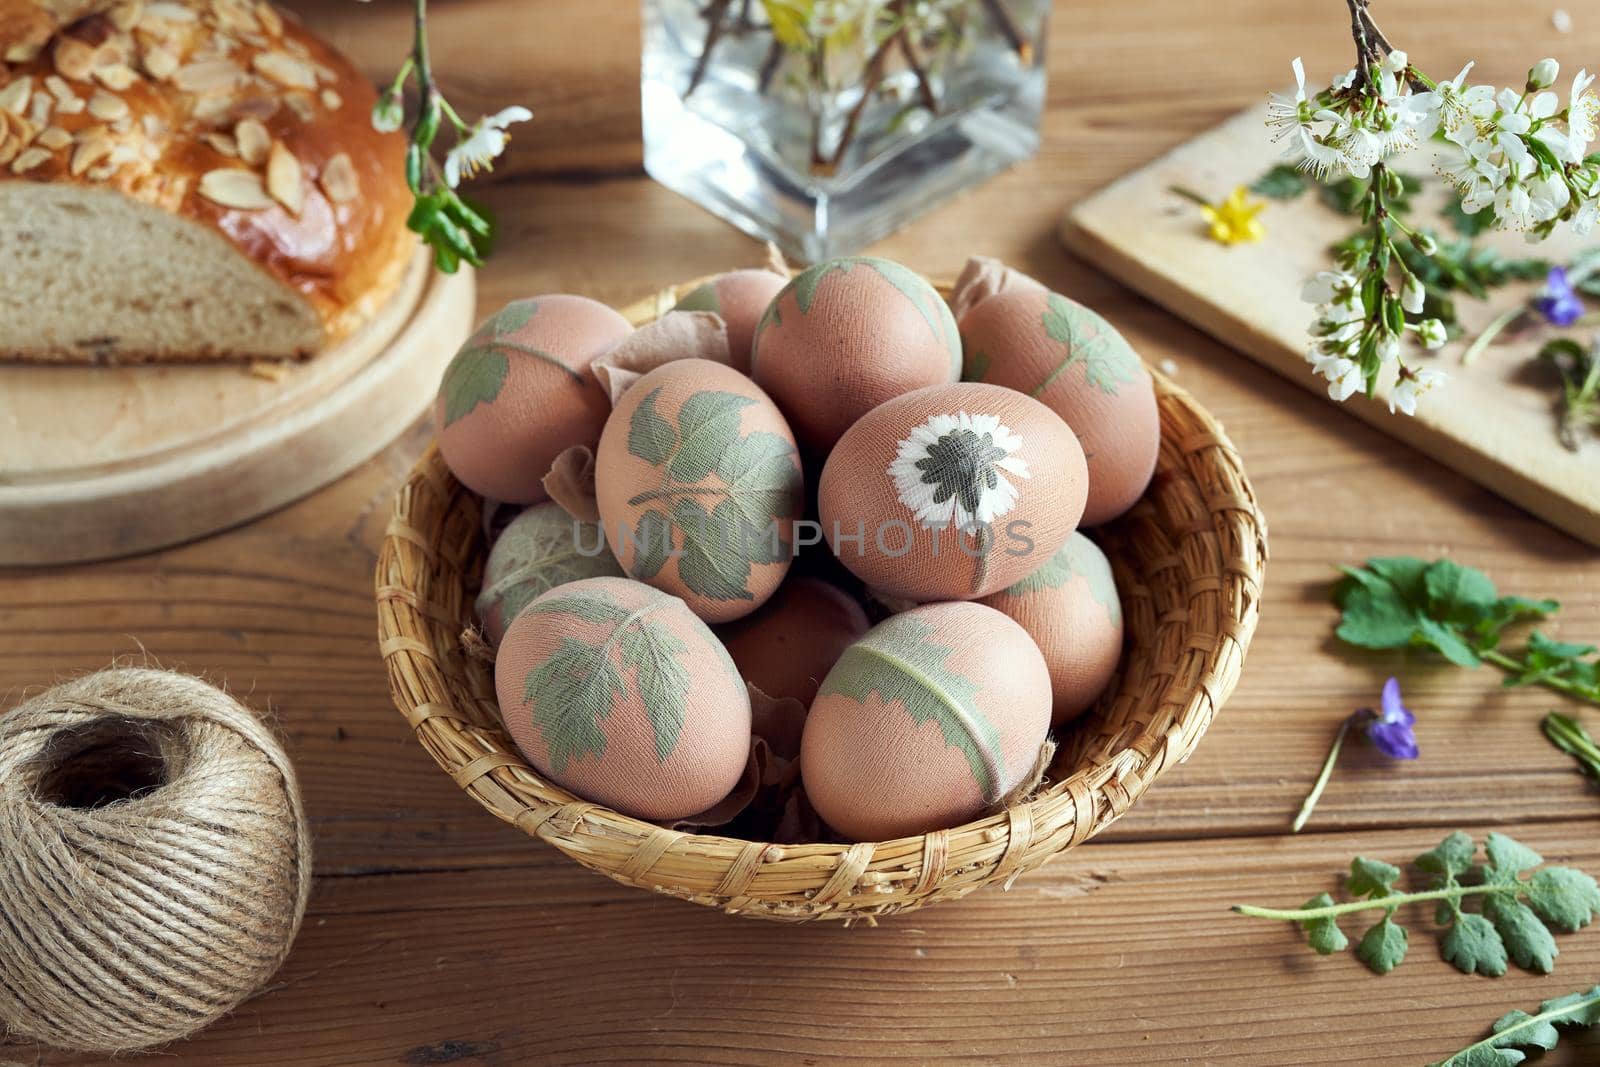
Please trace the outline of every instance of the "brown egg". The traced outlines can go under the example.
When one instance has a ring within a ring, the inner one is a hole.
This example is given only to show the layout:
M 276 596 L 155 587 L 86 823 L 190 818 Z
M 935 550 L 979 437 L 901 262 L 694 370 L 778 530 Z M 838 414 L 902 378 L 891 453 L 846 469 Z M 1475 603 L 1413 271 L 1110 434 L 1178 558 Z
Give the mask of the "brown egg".
M 827 451 L 856 420 L 887 400 L 925 386 L 956 381 L 960 375 L 960 342 L 952 314 L 936 290 L 917 274 L 892 261 L 866 257 L 824 261 L 795 276 L 771 304 L 756 331 L 751 373 L 789 419 L 800 441 L 819 454 Z
M 1039 650 L 1021 627 L 999 612 L 976 603 L 954 602 L 923 606 L 882 622 L 843 654 L 825 680 L 807 718 L 802 741 L 801 766 L 806 795 L 818 813 L 837 832 L 858 841 L 879 841 L 958 826 L 991 811 L 1031 776 L 1049 728 L 1050 676 Z
M 621 397 L 602 434 L 595 464 L 600 516 L 614 553 L 628 575 L 678 596 L 707 622 L 726 622 L 753 612 L 777 590 L 792 562 L 793 525 L 803 509 L 803 478 L 794 439 L 777 406 L 749 379 L 726 365 L 691 358 L 662 365 L 643 376 Z
M 809 706 L 821 681 L 842 652 L 870 628 L 862 605 L 832 584 L 812 577 L 791 577 L 759 611 L 721 629 L 720 635 L 744 678 L 773 698 L 793 698 Z
M 1012 586 L 980 601 L 1008 616 L 1024 628 L 1041 650 L 1049 670 L 1053 697 L 1052 725 L 1060 725 L 1080 715 L 1094 703 L 1114 675 L 1122 650 L 1124 628 L 1121 605 L 1109 562 L 1099 548 L 1081 533 L 1075 533 L 1047 564 Z
M 819 485 L 819 511 L 823 532 L 839 559 L 870 587 L 885 594 L 920 602 L 979 598 L 1008 587 L 1051 558 L 1077 526 L 1085 502 L 1087 475 L 1082 450 L 1069 427 L 1044 405 L 1017 392 L 992 385 L 959 383 L 928 388 L 892 400 L 866 415 L 847 432 L 829 456 Z
M 966 351 L 964 379 L 1005 386 L 1035 397 L 1063 418 L 1078 436 L 1087 459 L 1090 487 L 1082 524 L 1099 525 L 1127 511 L 1144 494 L 1155 469 L 1160 441 L 1159 414 L 1151 375 L 1120 334 L 1098 314 L 1056 293 L 1023 289 L 1005 291 L 985 299 L 965 315 L 960 325 Z
M 622 570 L 605 541 L 600 524 L 578 521 L 556 503 L 547 502 L 527 508 L 507 525 L 495 541 L 486 560 L 481 588 L 474 607 L 490 646 L 498 646 L 510 622 L 534 599 L 556 586 L 591 577 L 622 577 Z
M 783 275 L 765 269 L 745 269 L 724 273 L 702 284 L 683 297 L 672 309 L 682 311 L 707 311 L 719 315 L 726 324 L 732 366 L 746 374 L 750 372 L 752 344 L 757 325 L 771 302 L 789 280 Z
M 681 601 L 635 581 L 596 577 L 558 587 L 535 599 L 507 630 L 495 663 L 496 689 L 504 725 L 522 754 L 541 774 L 579 796 L 638 818 L 666 822 L 707 810 L 730 792 L 747 766 L 751 741 L 751 713 L 746 688 L 721 643 Z
M 510 503 L 533 503 L 548 499 L 541 482 L 557 455 L 570 446 L 595 445 L 610 410 L 608 400 L 589 370 L 590 363 L 632 331 L 627 321 L 611 308 L 585 297 L 557 294 L 515 301 L 482 324 L 447 367 L 434 410 L 440 452 L 455 476 L 469 488 L 489 498 Z

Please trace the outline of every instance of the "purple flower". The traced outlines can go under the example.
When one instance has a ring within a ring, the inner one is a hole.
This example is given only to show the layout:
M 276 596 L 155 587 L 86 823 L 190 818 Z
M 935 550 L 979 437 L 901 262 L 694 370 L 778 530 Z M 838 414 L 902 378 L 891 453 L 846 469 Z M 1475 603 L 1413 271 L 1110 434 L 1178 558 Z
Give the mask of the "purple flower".
M 1552 325 L 1564 328 L 1572 325 L 1585 314 L 1584 304 L 1572 286 L 1566 269 L 1557 265 L 1550 270 L 1545 285 L 1535 296 L 1533 302 L 1535 307 Z
M 1399 760 L 1413 760 L 1419 757 L 1419 747 L 1414 733 L 1415 715 L 1403 705 L 1398 679 L 1390 677 L 1382 689 L 1381 713 L 1366 709 L 1365 733 L 1372 744 L 1391 758 Z

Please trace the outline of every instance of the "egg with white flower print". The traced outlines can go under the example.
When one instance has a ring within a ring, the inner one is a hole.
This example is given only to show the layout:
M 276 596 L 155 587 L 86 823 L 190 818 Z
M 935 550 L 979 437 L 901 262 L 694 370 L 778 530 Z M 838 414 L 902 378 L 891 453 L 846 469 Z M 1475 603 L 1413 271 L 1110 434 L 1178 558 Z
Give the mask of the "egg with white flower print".
M 887 400 L 922 387 L 957 381 L 961 372 L 961 346 L 953 315 L 936 289 L 910 269 L 882 258 L 854 257 L 821 262 L 793 278 L 771 303 L 756 331 L 751 367 L 752 376 L 786 414 L 800 441 L 811 451 L 824 454 L 857 419 Z
M 965 352 L 964 379 L 1004 386 L 1033 396 L 1063 418 L 1080 438 L 1090 477 L 1083 525 L 1099 525 L 1129 510 L 1143 494 L 1155 471 L 1160 442 L 1159 413 L 1151 375 L 1118 331 L 1095 312 L 1059 294 L 1040 289 L 1017 288 L 989 296 L 967 312 L 960 323 Z
M 827 460 L 819 485 L 819 514 L 824 536 L 841 562 L 872 589 L 888 596 L 920 602 L 982 598 L 1016 583 L 1052 557 L 1078 525 L 1087 496 L 1088 474 L 1082 449 L 1069 426 L 1042 403 L 1013 390 L 987 384 L 955 383 L 919 390 L 894 399 L 869 412 L 842 437 Z
M 762 605 L 780 585 L 793 560 L 794 523 L 804 506 L 803 477 L 795 440 L 778 408 L 750 379 L 723 364 L 689 358 L 668 363 L 645 374 L 622 395 L 601 436 L 595 471 L 600 516 L 609 543 L 627 574 L 682 598 L 703 620 L 720 623 L 743 617 Z
M 1109 561 L 1099 547 L 1081 533 L 1074 533 L 1056 554 L 1039 569 L 1003 591 L 983 599 L 981 603 L 1000 611 L 1023 627 L 1042 652 L 1049 671 L 1053 697 L 1052 726 L 1064 724 L 1085 712 L 1106 688 L 1116 670 L 1121 655 L 1124 630 L 1121 604 Z
M 557 456 L 570 446 L 595 446 L 611 407 L 589 367 L 592 362 L 633 331 L 626 319 L 604 304 L 579 296 L 556 294 L 513 302 L 479 326 L 445 370 L 434 411 L 439 450 L 453 473 L 466 487 L 494 500 L 527 505 L 548 499 L 542 481 Z
M 578 521 L 553 501 L 526 508 L 497 536 L 485 563 L 481 590 L 475 602 L 476 615 L 491 646 L 498 646 L 507 627 L 528 604 L 548 590 L 567 583 L 593 577 L 622 577 L 622 571 L 606 543 L 599 523 Z
M 1050 722 L 1050 678 L 1043 656 L 1024 630 L 1002 613 L 977 603 L 953 602 L 923 606 L 885 620 L 845 651 L 826 677 L 809 711 L 802 735 L 801 772 L 807 798 L 824 821 L 838 833 L 857 841 L 881 841 L 961 825 L 1001 806 L 1034 775 Z
M 749 373 L 753 340 L 757 326 L 772 301 L 788 282 L 787 276 L 763 269 L 743 269 L 720 274 L 692 290 L 677 302 L 673 310 L 711 312 L 721 317 L 726 325 L 731 365 L 742 372 Z
M 636 581 L 596 577 L 557 587 L 534 600 L 509 627 L 495 660 L 495 686 L 504 726 L 523 755 L 539 773 L 579 796 L 638 818 L 668 822 L 704 812 L 729 794 L 747 767 L 751 743 L 751 710 L 745 685 L 721 643 L 682 601 Z

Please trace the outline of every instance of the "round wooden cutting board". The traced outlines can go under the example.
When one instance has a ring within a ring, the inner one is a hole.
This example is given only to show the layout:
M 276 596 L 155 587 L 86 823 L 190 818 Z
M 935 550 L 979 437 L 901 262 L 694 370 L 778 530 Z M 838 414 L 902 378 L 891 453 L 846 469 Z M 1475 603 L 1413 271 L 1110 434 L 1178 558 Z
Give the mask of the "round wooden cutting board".
M 374 455 L 430 407 L 444 367 L 473 327 L 476 285 L 470 270 L 443 277 L 420 255 L 395 299 L 364 330 L 312 360 L 297 364 L 124 367 L 0 366 L 0 565 L 56 564 L 117 557 L 184 542 L 249 520 L 327 485 Z

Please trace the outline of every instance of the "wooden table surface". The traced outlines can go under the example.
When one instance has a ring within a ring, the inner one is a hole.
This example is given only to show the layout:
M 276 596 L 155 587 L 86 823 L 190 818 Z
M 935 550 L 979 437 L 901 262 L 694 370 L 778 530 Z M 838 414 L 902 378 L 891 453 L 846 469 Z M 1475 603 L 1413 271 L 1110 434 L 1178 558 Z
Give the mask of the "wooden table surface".
M 1316 958 L 1292 929 L 1229 915 L 1234 901 L 1291 905 L 1337 885 L 1351 855 L 1409 859 L 1454 829 L 1502 829 L 1557 859 L 1600 871 L 1599 796 L 1539 734 L 1538 718 L 1557 702 L 1543 691 L 1502 691 L 1488 668 L 1475 674 L 1396 654 L 1357 654 L 1335 644 L 1327 592 L 1335 564 L 1383 554 L 1448 555 L 1486 569 L 1507 590 L 1562 599 L 1561 637 L 1600 638 L 1600 567 L 1591 551 L 1233 353 L 1062 252 L 1053 229 L 1063 207 L 1284 83 L 1297 53 L 1318 76 L 1349 60 L 1343 3 L 1060 2 L 1050 43 L 1050 107 L 1039 157 L 913 225 L 874 249 L 934 276 L 952 276 L 969 252 L 1003 256 L 1106 314 L 1150 361 L 1173 360 L 1181 383 L 1222 418 L 1242 453 L 1270 523 L 1272 551 L 1262 621 L 1239 687 L 1189 764 L 1168 775 L 1108 834 L 1013 886 L 869 927 L 763 925 L 625 888 L 590 873 L 483 813 L 424 754 L 391 704 L 376 647 L 371 575 L 393 488 L 428 441 L 422 425 L 327 490 L 237 531 L 153 556 L 86 567 L 0 574 L 0 707 L 46 682 L 123 660 L 201 672 L 272 712 L 301 774 L 317 842 L 317 884 L 296 950 L 274 985 L 226 1021 L 155 1062 L 231 1064 L 934 1061 L 1105 1064 L 1419 1064 L 1477 1040 L 1500 1013 L 1600 981 L 1600 931 L 1564 936 L 1554 976 L 1464 977 L 1443 961 L 1420 913 L 1405 966 L 1379 979 L 1350 956 Z M 642 174 L 637 120 L 638 9 L 628 0 L 454 0 L 434 5 L 435 54 L 456 103 L 478 108 L 526 100 L 538 111 L 486 196 L 505 226 L 501 252 L 482 276 L 482 306 L 559 289 L 623 304 L 669 281 L 756 261 L 756 245 Z M 1389 33 L 1430 70 L 1450 74 L 1475 54 L 1485 77 L 1519 82 L 1530 59 L 1553 52 L 1570 71 L 1600 62 L 1600 14 L 1575 4 L 1572 36 L 1551 30 L 1549 5 L 1423 0 L 1384 12 Z M 1340 770 L 1307 834 L 1284 835 L 1341 716 L 1371 701 L 1388 673 L 1403 676 L 1425 755 L 1395 767 L 1357 751 Z M 303 11 L 377 74 L 402 52 L 407 3 L 302 2 Z M 1544 1064 L 1600 1064 L 1600 1033 L 1571 1037 Z M 0 1061 L 79 1062 L 24 1045 L 0 1045 Z

